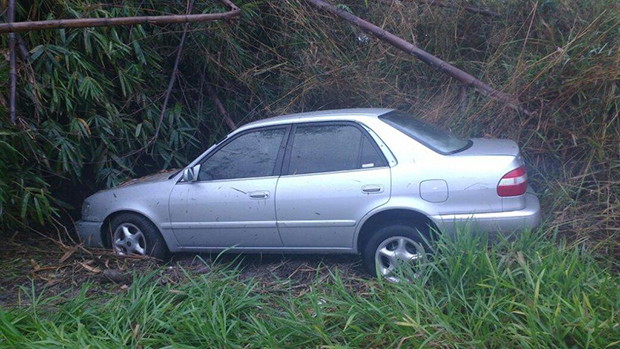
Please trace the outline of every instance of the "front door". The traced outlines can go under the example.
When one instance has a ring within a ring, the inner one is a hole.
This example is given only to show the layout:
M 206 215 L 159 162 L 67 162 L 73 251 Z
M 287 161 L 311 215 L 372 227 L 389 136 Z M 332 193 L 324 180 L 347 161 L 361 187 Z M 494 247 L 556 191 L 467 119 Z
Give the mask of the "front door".
M 283 173 L 278 182 L 276 192 L 276 212 L 279 231 L 285 247 L 292 248 L 317 248 L 348 249 L 352 248 L 356 226 L 367 213 L 389 200 L 391 185 L 390 169 L 385 158 L 374 141 L 360 125 L 350 122 L 301 124 L 293 126 L 293 134 L 284 159 Z
M 271 127 L 241 133 L 224 142 L 207 155 L 201 162 L 196 182 L 178 182 L 170 197 L 170 224 L 179 243 L 187 249 L 224 248 L 234 247 L 241 248 L 281 247 L 282 243 L 277 230 L 275 212 L 275 193 L 288 127 Z

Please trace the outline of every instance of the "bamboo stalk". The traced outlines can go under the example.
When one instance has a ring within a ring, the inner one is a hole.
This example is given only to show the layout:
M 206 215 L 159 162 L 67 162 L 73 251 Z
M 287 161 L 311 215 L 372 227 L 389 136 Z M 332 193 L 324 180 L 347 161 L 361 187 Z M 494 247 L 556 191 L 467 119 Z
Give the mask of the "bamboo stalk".
M 73 19 L 66 19 L 9 23 L 0 23 L 0 34 L 4 33 L 19 32 L 47 29 L 92 27 L 113 26 L 148 24 L 155 24 L 157 25 L 179 23 L 201 22 L 221 20 L 237 17 L 241 12 L 239 8 L 235 6 L 230 11 L 222 13 L 196 14 L 153 16 L 121 17 L 119 18 L 95 18 Z
M 10 66 L 10 70 L 9 75 L 10 81 L 9 110 L 10 120 L 13 125 L 16 121 L 16 59 L 15 44 L 16 42 L 15 37 L 15 33 L 10 33 L 8 40 L 9 52 Z M 9 0 L 7 9 L 8 13 L 8 24 L 10 25 L 15 19 L 15 0 Z
M 386 42 L 403 51 L 412 55 L 433 68 L 455 79 L 468 86 L 472 87 L 481 94 L 503 102 L 510 107 L 531 116 L 531 112 L 521 106 L 517 98 L 497 90 L 458 68 L 432 55 L 416 46 L 397 36 L 342 9 L 339 9 L 321 0 L 305 0 L 315 7 L 330 13 L 343 19 L 359 27 L 363 30 L 372 34 L 381 40 Z

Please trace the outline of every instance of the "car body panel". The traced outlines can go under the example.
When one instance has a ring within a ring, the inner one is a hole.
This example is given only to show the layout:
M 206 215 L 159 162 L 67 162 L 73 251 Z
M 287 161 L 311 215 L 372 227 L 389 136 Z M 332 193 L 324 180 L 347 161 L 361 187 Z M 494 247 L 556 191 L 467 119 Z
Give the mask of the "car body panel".
M 530 192 L 516 197 L 502 198 L 497 195 L 496 188 L 501 176 L 524 163 L 515 142 L 508 140 L 473 139 L 469 148 L 451 155 L 441 155 L 379 119 L 378 116 L 392 109 L 348 109 L 296 114 L 262 120 L 245 125 L 230 134 L 227 139 L 247 130 L 268 126 L 330 121 L 353 122 L 364 127 L 375 141 L 388 162 L 389 167 L 350 171 L 263 178 L 270 186 L 266 189 L 253 186 L 235 187 L 238 191 L 228 188 L 226 194 L 212 200 L 207 196 L 219 187 L 215 181 L 208 184 L 183 182 L 181 172 L 171 176 L 158 176 L 94 194 L 85 201 L 93 207 L 76 225 L 78 232 L 87 246 L 100 246 L 104 240 L 91 237 L 97 226 L 112 214 L 124 210 L 140 213 L 155 223 L 165 239 L 170 251 L 220 251 L 228 245 L 232 251 L 276 252 L 357 253 L 357 242 L 364 223 L 375 214 L 389 210 L 403 209 L 422 214 L 430 219 L 442 233 L 453 234 L 460 227 L 471 227 L 475 230 L 493 232 L 500 230 L 506 232 L 535 227 L 540 223 L 540 206 L 537 198 Z M 193 224 L 221 231 L 222 240 L 215 246 L 204 240 L 197 247 L 186 241 L 180 244 L 172 228 L 190 231 Z M 246 200 L 243 193 L 254 190 L 274 190 L 274 195 L 263 202 Z M 366 184 L 381 184 L 385 189 L 379 196 L 362 195 L 360 178 Z M 190 218 L 204 213 L 203 209 L 229 201 L 222 210 L 199 219 Z M 218 147 L 214 145 L 187 166 L 193 167 Z M 252 233 L 267 238 L 269 243 L 250 243 Z M 228 213 L 235 211 L 252 213 L 245 218 L 233 217 Z M 225 233 L 234 231 L 236 236 L 225 237 Z M 255 210 L 262 202 L 264 210 Z M 251 234 L 247 241 L 239 237 Z M 201 201 L 194 207 L 190 201 Z M 470 224 L 479 220 L 482 224 Z
M 184 249 L 225 248 L 233 246 L 242 247 L 281 247 L 282 243 L 276 226 L 275 205 L 275 192 L 278 176 L 271 177 L 192 182 L 181 182 L 175 185 L 170 196 L 170 221 L 166 227 L 171 227 L 179 243 Z M 256 197 L 259 192 L 263 197 Z
M 352 243 L 358 222 L 371 210 L 388 202 L 391 190 L 390 167 L 380 167 L 359 170 L 283 176 L 278 180 L 276 203 L 276 211 L 278 223 L 278 229 L 285 247 L 317 247 L 352 248 Z
M 124 185 L 108 190 L 101 191 L 87 198 L 86 203 L 91 203 L 91 210 L 88 215 L 83 215 L 82 222 L 97 222 L 101 224 L 101 228 L 104 228 L 104 220 L 109 218 L 112 214 L 122 212 L 132 212 L 137 213 L 146 217 L 157 226 L 171 251 L 175 250 L 179 247 L 176 239 L 172 231 L 169 226 L 169 220 L 168 203 L 171 191 L 180 177 L 179 173 L 173 178 L 169 179 L 170 173 L 166 176 L 160 176 L 156 179 Z M 103 244 L 108 232 L 102 232 L 103 236 L 99 239 L 90 238 L 92 242 L 97 241 Z M 83 241 L 84 236 L 80 235 Z

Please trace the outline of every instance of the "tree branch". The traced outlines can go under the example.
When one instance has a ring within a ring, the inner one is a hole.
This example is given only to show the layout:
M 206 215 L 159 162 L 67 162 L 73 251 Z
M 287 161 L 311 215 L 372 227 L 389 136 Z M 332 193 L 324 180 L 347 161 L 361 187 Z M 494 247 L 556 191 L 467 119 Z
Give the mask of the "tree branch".
M 153 16 L 121 17 L 119 18 L 98 18 L 68 19 L 6 23 L 0 23 L 0 34 L 4 33 L 28 31 L 46 29 L 72 28 L 131 25 L 146 24 L 155 24 L 160 25 L 164 24 L 181 23 L 200 22 L 222 20 L 237 17 L 242 11 L 228 0 L 224 1 L 230 6 L 232 4 L 230 11 L 222 13 L 196 14 Z
M 23 38 L 17 33 L 15 33 L 16 42 L 19 50 L 18 52 L 20 55 L 21 59 L 25 62 L 29 60 L 30 58 L 29 49 L 28 51 L 27 46 Z
M 166 92 L 157 127 L 154 135 L 151 140 L 152 142 L 158 137 L 167 107 L 168 102 L 176 79 L 178 68 L 182 53 L 182 51 L 189 27 L 189 23 L 185 23 L 180 43 L 178 45 L 176 57 L 172 72 Z M 187 13 L 191 12 L 192 7 L 192 3 L 188 0 L 187 9 Z
M 214 102 L 216 106 L 216 107 L 222 116 L 225 122 L 232 131 L 236 130 L 237 128 L 236 124 L 234 122 L 230 117 L 213 88 L 207 83 L 205 86 L 208 93 L 210 97 Z
M 531 116 L 531 112 L 521 106 L 517 98 L 497 90 L 490 86 L 482 82 L 471 75 L 432 55 L 416 46 L 393 34 L 342 9 L 339 9 L 321 0 L 305 0 L 318 9 L 328 12 L 349 22 L 372 34 L 381 40 L 386 42 L 403 51 L 412 55 L 433 68 L 457 80 L 466 85 L 473 87 L 480 93 L 484 95 L 503 102 L 510 107 Z

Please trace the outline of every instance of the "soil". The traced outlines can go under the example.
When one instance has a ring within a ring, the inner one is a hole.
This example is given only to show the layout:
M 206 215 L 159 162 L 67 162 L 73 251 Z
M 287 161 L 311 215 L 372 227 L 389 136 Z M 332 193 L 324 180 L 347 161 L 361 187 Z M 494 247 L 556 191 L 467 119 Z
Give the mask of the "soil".
M 85 250 L 79 246 L 65 245 L 43 238 L 35 240 L 17 243 L 13 241 L 6 242 L 0 252 L 0 309 L 30 305 L 31 294 L 39 295 L 43 293 L 47 296 L 58 296 L 58 301 L 69 298 L 80 292 L 81 285 L 88 282 L 92 284 L 88 292 L 92 295 L 101 295 L 102 301 L 109 298 L 110 294 L 124 292 L 131 287 L 132 273 L 154 272 L 158 276 L 152 281 L 164 284 L 186 282 L 186 272 L 197 274 L 206 273 L 214 267 L 238 268 L 241 280 L 253 278 L 265 289 L 274 284 L 285 285 L 301 293 L 312 282 L 329 277 L 336 268 L 341 277 L 354 288 L 365 287 L 369 277 L 363 269 L 359 256 L 355 255 L 292 255 L 270 254 L 224 254 L 220 256 L 213 254 L 175 254 L 167 261 L 162 263 L 148 258 L 134 258 L 117 256 L 107 251 L 97 250 Z

